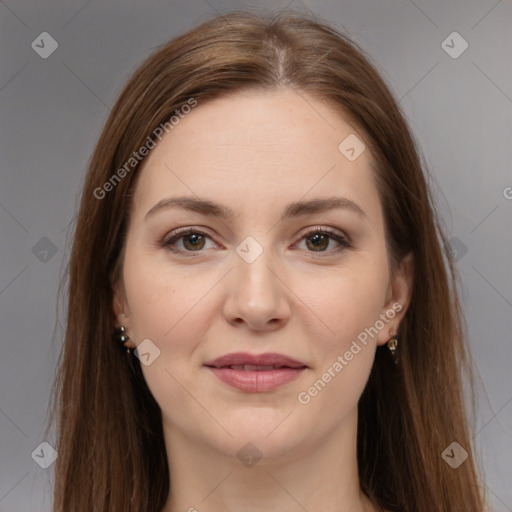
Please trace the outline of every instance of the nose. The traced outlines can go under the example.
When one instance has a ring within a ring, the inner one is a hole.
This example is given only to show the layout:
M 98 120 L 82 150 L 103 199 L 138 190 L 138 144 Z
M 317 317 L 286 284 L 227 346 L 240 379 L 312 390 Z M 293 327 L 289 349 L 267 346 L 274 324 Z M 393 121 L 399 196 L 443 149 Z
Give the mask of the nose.
M 279 271 L 274 270 L 270 256 L 265 250 L 254 262 L 248 263 L 238 256 L 235 257 L 234 269 L 230 273 L 227 294 L 223 309 L 224 316 L 229 323 L 236 326 L 243 326 L 256 331 L 272 331 L 283 327 L 290 319 L 290 310 L 289 291 L 284 282 L 284 276 L 280 275 Z

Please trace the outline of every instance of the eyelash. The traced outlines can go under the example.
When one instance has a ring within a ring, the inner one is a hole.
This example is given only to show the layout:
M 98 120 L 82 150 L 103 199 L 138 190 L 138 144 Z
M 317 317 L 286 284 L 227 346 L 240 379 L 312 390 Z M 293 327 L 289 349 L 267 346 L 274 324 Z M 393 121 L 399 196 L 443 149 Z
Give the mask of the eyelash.
M 185 236 L 192 234 L 197 234 L 212 239 L 209 235 L 197 229 L 191 228 L 182 228 L 167 236 L 160 242 L 160 246 L 166 248 L 171 251 L 178 254 L 186 255 L 186 257 L 195 257 L 200 256 L 200 253 L 204 250 L 192 251 L 186 251 L 172 246 L 175 243 Z M 317 227 L 304 233 L 295 245 L 303 240 L 318 234 L 321 235 L 327 235 L 333 240 L 339 243 L 341 247 L 333 250 L 325 251 L 306 251 L 315 255 L 319 253 L 326 253 L 330 255 L 344 249 L 352 247 L 347 238 L 338 234 L 326 227 Z

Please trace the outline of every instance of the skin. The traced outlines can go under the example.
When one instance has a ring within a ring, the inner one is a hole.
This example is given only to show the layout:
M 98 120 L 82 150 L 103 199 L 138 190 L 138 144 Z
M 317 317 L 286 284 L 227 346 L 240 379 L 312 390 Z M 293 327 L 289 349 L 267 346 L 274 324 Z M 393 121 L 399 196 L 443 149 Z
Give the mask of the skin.
M 359 489 L 356 454 L 357 404 L 369 376 L 377 345 L 384 345 L 396 332 L 408 305 L 412 281 L 412 259 L 406 256 L 392 276 L 386 249 L 382 207 L 372 174 L 369 148 L 351 163 L 337 148 L 341 141 L 357 130 L 324 103 L 305 94 L 283 89 L 272 92 L 255 92 L 232 95 L 198 105 L 148 154 L 136 187 L 123 258 L 123 273 L 115 289 L 114 310 L 132 340 L 127 345 L 134 347 L 147 338 L 159 348 L 160 356 L 142 370 L 150 389 L 161 408 L 172 487 L 164 512 L 261 511 L 265 510 L 354 512 L 376 510 Z M 298 379 L 270 392 L 248 393 L 227 386 L 203 365 L 214 358 L 233 352 L 277 352 L 294 358 L 309 366 Z M 358 353 L 308 404 L 298 403 L 298 393 L 306 391 L 351 345 L 358 335 L 389 311 L 396 302 L 403 307 Z M 159 200 L 180 195 L 205 198 L 234 209 L 234 219 L 223 219 L 175 208 L 163 209 L 145 219 L 146 214 Z M 365 212 L 364 217 L 348 209 L 335 209 L 279 221 L 285 205 L 293 201 L 325 198 L 335 195 L 351 199 Z M 176 254 L 158 242 L 180 227 L 193 227 L 208 235 L 203 241 L 184 236 L 173 245 L 187 254 Z M 348 249 L 330 237 L 317 250 L 305 232 L 314 227 L 328 227 L 337 234 L 348 236 L 352 244 Z M 248 264 L 235 250 L 248 235 L 254 238 L 264 251 L 254 262 Z M 235 454 L 249 442 L 256 446 L 263 456 L 253 467 L 246 467 Z

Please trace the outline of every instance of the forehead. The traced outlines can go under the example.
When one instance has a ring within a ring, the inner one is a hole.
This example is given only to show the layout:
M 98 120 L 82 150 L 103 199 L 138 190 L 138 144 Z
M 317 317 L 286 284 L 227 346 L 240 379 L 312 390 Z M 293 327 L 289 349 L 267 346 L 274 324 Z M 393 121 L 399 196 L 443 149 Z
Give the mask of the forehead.
M 134 210 L 142 215 L 163 197 L 186 194 L 212 198 L 242 212 L 249 210 L 254 213 L 307 196 L 315 197 L 336 193 L 367 204 L 378 200 L 371 169 L 372 160 L 367 147 L 353 162 L 340 149 L 340 143 L 355 136 L 362 140 L 362 134 L 328 104 L 303 93 L 287 89 L 269 92 L 247 92 L 200 103 L 176 125 L 148 155 L 143 164 L 134 197 Z

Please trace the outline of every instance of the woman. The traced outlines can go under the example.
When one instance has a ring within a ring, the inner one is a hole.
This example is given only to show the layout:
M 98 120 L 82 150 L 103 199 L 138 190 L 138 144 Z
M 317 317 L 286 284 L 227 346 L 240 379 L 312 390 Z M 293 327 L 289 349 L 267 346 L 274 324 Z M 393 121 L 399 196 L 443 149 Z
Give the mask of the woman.
M 464 408 L 463 375 L 471 379 L 471 361 L 455 284 L 455 274 L 413 139 L 398 107 L 381 77 L 353 42 L 322 22 L 290 13 L 268 19 L 248 13 L 234 13 L 213 19 L 169 42 L 146 60 L 129 81 L 112 110 L 91 161 L 84 187 L 70 262 L 68 323 L 57 388 L 59 431 L 55 483 L 55 511 L 263 511 L 485 511 Z

